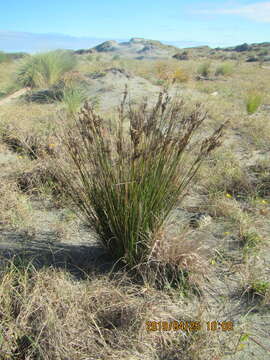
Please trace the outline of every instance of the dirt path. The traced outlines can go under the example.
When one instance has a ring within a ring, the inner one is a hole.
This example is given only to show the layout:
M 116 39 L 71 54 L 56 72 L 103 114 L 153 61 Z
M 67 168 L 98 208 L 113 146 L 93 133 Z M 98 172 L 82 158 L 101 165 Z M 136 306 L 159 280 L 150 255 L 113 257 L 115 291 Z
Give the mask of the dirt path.
M 21 89 L 10 95 L 9 95 L 3 99 L 1 100 L 0 101 L 0 105 L 4 105 L 12 101 L 12 100 L 17 98 L 26 93 L 31 89 L 29 88 L 24 88 L 22 89 Z

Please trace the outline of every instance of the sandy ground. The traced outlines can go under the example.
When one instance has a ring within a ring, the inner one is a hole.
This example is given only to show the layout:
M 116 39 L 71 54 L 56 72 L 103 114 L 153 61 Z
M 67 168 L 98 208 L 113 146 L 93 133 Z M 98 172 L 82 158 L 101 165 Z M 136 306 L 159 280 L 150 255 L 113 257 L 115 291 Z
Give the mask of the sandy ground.
M 9 103 L 13 100 L 16 99 L 21 96 L 27 93 L 30 89 L 31 88 L 25 88 L 21 89 L 10 95 L 9 95 L 3 99 L 1 100 L 0 101 L 0 105 L 5 105 Z

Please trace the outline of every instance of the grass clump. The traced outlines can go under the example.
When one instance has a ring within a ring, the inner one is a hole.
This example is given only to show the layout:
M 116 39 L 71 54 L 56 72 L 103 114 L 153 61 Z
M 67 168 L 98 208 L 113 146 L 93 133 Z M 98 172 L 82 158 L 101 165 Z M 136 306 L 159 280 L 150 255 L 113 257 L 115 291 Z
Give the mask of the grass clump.
M 30 57 L 27 57 L 19 69 L 17 77 L 18 81 L 24 86 L 31 87 L 49 87 L 57 83 L 61 78 L 63 74 L 71 70 L 75 67 L 76 63 L 76 58 L 72 53 L 68 51 L 57 50 L 53 51 L 34 55 Z
M 179 68 L 175 70 L 172 77 L 173 77 L 173 81 L 177 83 L 187 82 L 189 80 L 189 76 L 187 72 L 186 72 L 182 69 Z
M 154 75 L 158 80 L 158 84 L 163 84 L 178 83 L 187 82 L 189 79 L 189 75 L 184 69 L 180 68 L 173 63 L 172 63 L 165 61 L 157 61 L 153 67 Z
M 209 77 L 211 69 L 211 64 L 210 62 L 206 62 L 202 64 L 198 67 L 197 73 L 201 76 L 205 77 Z
M 64 87 L 62 101 L 68 113 L 73 115 L 80 110 L 81 107 L 86 100 L 87 99 L 87 95 L 85 91 L 82 87 L 76 87 L 71 85 Z
M 251 288 L 254 292 L 255 293 L 262 296 L 265 296 L 268 290 L 269 292 L 270 288 L 270 282 L 266 281 L 256 281 L 251 284 Z
M 243 252 L 244 258 L 247 258 L 250 254 L 254 254 L 253 255 L 257 253 L 259 249 L 259 246 L 262 244 L 263 240 L 259 234 L 255 231 L 248 231 L 241 234 L 240 233 L 240 238 L 241 244 L 243 247 Z
M 199 147 L 194 146 L 193 156 L 187 151 L 193 134 L 205 120 L 207 115 L 198 103 L 192 110 L 188 110 L 184 102 L 175 98 L 172 102 L 166 93 L 161 93 L 155 106 L 148 108 L 146 101 L 136 108 L 126 104 L 127 93 L 126 91 L 122 103 L 119 109 L 116 127 L 110 121 L 106 121 L 95 113 L 90 104 L 85 104 L 78 118 L 66 131 L 62 140 L 67 150 L 67 157 L 73 165 L 72 170 L 60 163 L 62 178 L 63 190 L 73 201 L 77 205 L 80 214 L 84 215 L 89 223 L 97 232 L 103 244 L 114 258 L 123 260 L 130 265 L 134 265 L 146 260 L 155 243 L 155 235 L 160 229 L 168 215 L 192 180 L 203 160 L 211 151 L 219 145 L 224 124 L 208 138 L 196 143 Z
M 247 112 L 249 115 L 253 114 L 258 110 L 262 103 L 262 94 L 261 94 L 257 92 L 251 92 L 247 95 L 246 102 L 246 108 Z
M 219 65 L 216 69 L 215 74 L 216 76 L 223 75 L 221 76 L 226 76 L 231 75 L 233 71 L 233 67 L 232 65 L 228 63 L 226 63 Z

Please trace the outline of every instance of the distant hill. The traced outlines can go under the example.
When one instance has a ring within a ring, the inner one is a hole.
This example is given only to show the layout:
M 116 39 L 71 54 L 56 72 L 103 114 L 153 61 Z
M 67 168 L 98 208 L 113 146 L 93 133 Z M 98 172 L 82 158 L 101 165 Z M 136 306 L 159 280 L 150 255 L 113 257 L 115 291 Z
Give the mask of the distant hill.
M 210 59 L 223 60 L 221 61 L 232 60 L 240 60 L 248 62 L 270 62 L 270 42 L 264 42 L 262 43 L 257 43 L 249 44 L 245 43 L 235 46 L 231 47 L 219 48 L 211 48 L 208 46 L 202 46 L 185 48 L 180 50 L 173 55 L 173 58 L 183 61 L 186 60 L 198 58 Z
M 200 58 L 222 60 L 234 60 L 241 59 L 248 62 L 263 62 L 270 61 L 270 43 L 266 42 L 258 44 L 246 44 L 246 43 L 232 47 L 220 48 L 212 48 L 207 45 L 191 46 L 185 48 L 181 48 L 158 41 L 141 38 L 133 38 L 128 41 L 122 42 L 118 42 L 114 40 L 105 41 L 91 48 L 75 51 L 76 54 L 93 53 L 104 53 L 116 56 L 143 60 L 144 59 L 161 59 L 174 58 L 178 60 L 186 60 Z
M 95 52 L 100 53 L 112 53 L 110 54 L 131 58 L 143 59 L 145 58 L 147 59 L 164 58 L 170 57 L 176 52 L 180 49 L 172 45 L 165 44 L 157 40 L 150 40 L 142 38 L 133 38 L 128 41 L 122 42 L 118 42 L 114 40 L 107 41 L 100 44 L 92 48 L 83 50 L 83 49 L 76 51 L 77 54 L 82 54 L 87 52 L 91 53 Z
M 135 37 L 129 40 L 125 39 L 106 39 L 91 37 L 76 37 L 67 35 L 50 33 L 48 34 L 39 34 L 22 32 L 4 31 L 0 31 L 0 51 L 10 52 L 22 52 L 31 53 L 59 49 L 67 49 L 74 50 L 77 54 L 92 53 L 106 53 L 111 55 L 136 59 L 153 59 L 174 58 L 180 60 L 186 60 L 194 58 L 198 58 L 228 60 L 235 60 L 240 58 L 245 61 L 249 62 L 270 61 L 270 42 L 256 43 L 250 44 L 244 43 L 236 46 L 224 47 L 210 47 L 209 44 L 202 44 L 201 42 L 189 41 L 164 41 L 152 40 Z

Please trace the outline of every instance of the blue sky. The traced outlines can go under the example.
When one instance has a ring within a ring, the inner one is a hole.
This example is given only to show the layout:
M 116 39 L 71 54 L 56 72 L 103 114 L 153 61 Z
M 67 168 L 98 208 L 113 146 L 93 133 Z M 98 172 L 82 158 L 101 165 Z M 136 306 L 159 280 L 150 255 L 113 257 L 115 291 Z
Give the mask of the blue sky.
M 227 46 L 247 42 L 257 42 L 270 41 L 270 1 L 240 0 L 230 0 L 226 1 L 212 0 L 205 1 L 193 0 L 186 1 L 176 0 L 50 0 L 43 1 L 31 0 L 12 0 L 6 1 L 2 0 L 0 18 L 0 36 L 9 32 L 20 32 L 46 34 L 61 34 L 79 37 L 106 39 L 128 39 L 132 37 L 141 37 L 160 40 L 175 41 L 188 41 L 209 44 L 213 46 Z

